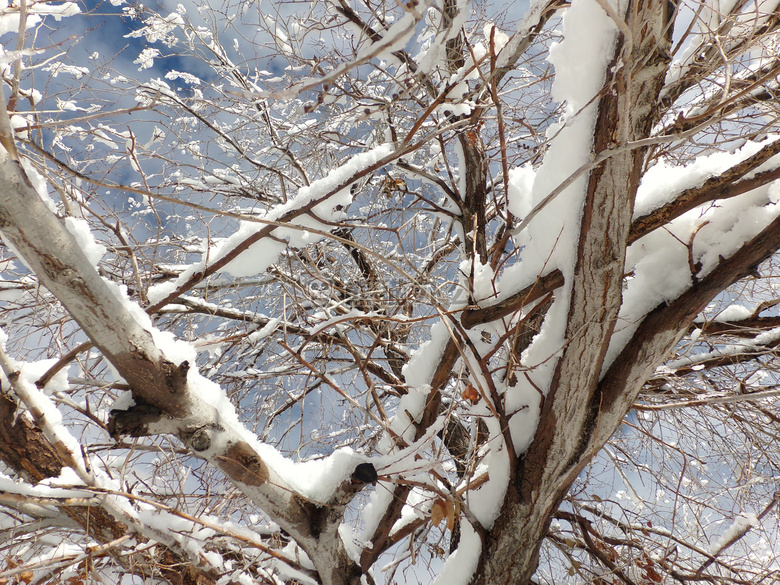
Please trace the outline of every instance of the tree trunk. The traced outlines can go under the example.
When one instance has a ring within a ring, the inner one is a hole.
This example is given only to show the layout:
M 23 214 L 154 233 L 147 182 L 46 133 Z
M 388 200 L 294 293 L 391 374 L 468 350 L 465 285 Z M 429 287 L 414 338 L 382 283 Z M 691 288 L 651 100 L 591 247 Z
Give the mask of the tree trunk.
M 671 16 L 666 2 L 638 0 L 627 7 L 627 23 L 634 35 L 630 42 L 621 37 L 615 45 L 613 57 L 606 71 L 594 132 L 593 149 L 597 155 L 613 149 L 617 152 L 591 171 L 587 186 L 574 274 L 572 280 L 566 334 L 567 343 L 557 364 L 551 387 L 545 399 L 534 441 L 519 461 L 500 514 L 484 544 L 479 568 L 473 582 L 480 585 L 528 582 L 537 568 L 539 551 L 553 514 L 581 470 L 618 426 L 645 380 L 636 380 L 615 392 L 628 398 L 619 409 L 606 414 L 592 404 L 599 387 L 604 361 L 621 305 L 625 256 L 634 201 L 647 148 L 620 148 L 622 140 L 636 140 L 646 137 L 659 115 L 655 104 L 666 74 L 669 42 L 668 33 Z M 593 441 L 597 428 L 605 430 L 597 443 Z M 671 348 L 664 344 L 664 353 Z

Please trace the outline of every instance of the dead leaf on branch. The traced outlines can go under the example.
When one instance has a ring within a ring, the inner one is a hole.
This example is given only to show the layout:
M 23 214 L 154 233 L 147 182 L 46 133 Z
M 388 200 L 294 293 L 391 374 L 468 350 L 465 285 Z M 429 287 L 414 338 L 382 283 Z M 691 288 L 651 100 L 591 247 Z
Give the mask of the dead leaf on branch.
M 438 527 L 442 521 L 446 519 L 446 526 L 451 532 L 454 528 L 455 518 L 455 503 L 450 499 L 438 498 L 433 504 L 431 508 L 431 521 L 433 525 Z
M 462 392 L 462 398 L 465 400 L 469 400 L 472 404 L 476 404 L 480 399 L 480 394 L 473 385 L 469 384 Z

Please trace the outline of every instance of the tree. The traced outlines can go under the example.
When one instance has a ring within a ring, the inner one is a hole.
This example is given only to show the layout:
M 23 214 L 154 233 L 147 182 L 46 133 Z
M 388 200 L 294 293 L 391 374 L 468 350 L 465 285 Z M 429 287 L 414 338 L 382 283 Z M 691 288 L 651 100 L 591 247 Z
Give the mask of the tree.
M 1 488 L 5 559 L 0 578 L 18 582 L 120 582 L 123 574 L 170 583 L 359 583 L 428 581 L 474 583 L 767 583 L 777 579 L 774 479 L 777 475 L 774 350 L 779 338 L 773 255 L 780 248 L 778 102 L 779 45 L 776 3 L 538 1 L 525 10 L 448 0 L 402 4 L 335 0 L 313 4 L 151 7 L 125 6 L 131 59 L 84 50 L 101 28 L 67 40 L 53 15 L 81 22 L 76 5 L 21 2 L 0 13 L 4 39 L 16 35 L 16 49 L 3 53 L 4 109 L 0 114 L 0 228 L 4 241 Z

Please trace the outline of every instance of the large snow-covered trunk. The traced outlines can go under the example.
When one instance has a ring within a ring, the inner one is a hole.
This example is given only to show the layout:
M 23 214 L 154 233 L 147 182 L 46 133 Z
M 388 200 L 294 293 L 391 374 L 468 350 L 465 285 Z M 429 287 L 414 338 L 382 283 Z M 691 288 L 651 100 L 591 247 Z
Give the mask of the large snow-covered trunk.
M 591 157 L 600 163 L 590 168 L 579 229 L 574 268 L 563 287 L 562 296 L 568 295 L 564 342 L 543 406 L 536 434 L 528 450 L 519 457 L 498 517 L 484 539 L 480 565 L 472 580 L 474 584 L 528 583 L 537 568 L 539 550 L 553 515 L 579 473 L 609 439 L 633 405 L 642 386 L 678 342 L 692 321 L 718 293 L 750 272 L 777 249 L 780 222 L 773 221 L 740 248 L 739 252 L 721 261 L 704 277 L 695 277 L 683 293 L 643 315 L 628 343 L 616 334 L 615 325 L 626 309 L 624 301 L 626 252 L 641 225 L 631 226 L 634 203 L 648 154 L 652 129 L 663 116 L 662 97 L 668 72 L 675 7 L 671 2 L 630 1 L 622 15 L 625 25 L 615 18 L 619 31 L 611 59 L 605 62 L 603 87 L 599 95 L 598 112 L 593 127 Z
M 215 40 L 196 47 L 219 57 L 215 71 L 236 81 L 231 91 L 178 92 L 162 83 L 139 85 L 138 105 L 163 127 L 173 111 L 198 124 L 171 125 L 202 156 L 194 166 L 173 155 L 157 174 L 165 132 L 157 126 L 146 147 L 120 121 L 111 123 L 148 186 L 114 185 L 99 171 L 70 169 L 57 152 L 29 142 L 32 128 L 14 108 L 14 130 L 0 100 L 0 231 L 14 258 L 26 263 L 24 285 L 45 288 L 43 304 L 20 305 L 22 312 L 64 307 L 78 324 L 49 356 L 80 342 L 40 378 L 9 354 L 26 351 L 34 321 L 20 312 L 24 330 L 0 335 L 0 376 L 9 397 L 0 399 L 0 457 L 21 482 L 13 497 L 34 493 L 68 529 L 101 545 L 121 540 L 110 563 L 132 574 L 141 563 L 173 583 L 243 582 L 246 578 L 334 585 L 371 585 L 427 563 L 435 585 L 530 584 L 569 572 L 574 583 L 608 571 L 630 584 L 634 543 L 621 562 L 600 553 L 610 534 L 578 512 L 595 476 L 582 473 L 633 409 L 667 373 L 669 356 L 705 347 L 711 300 L 780 249 L 780 143 L 757 104 L 775 98 L 777 1 L 711 7 L 654 0 L 536 0 L 510 37 L 466 0 L 384 3 L 385 18 L 372 2 L 337 1 L 285 25 L 265 14 L 264 25 L 281 54 L 305 64 L 303 41 L 338 13 L 353 36 L 332 57 L 315 56 L 306 78 L 296 65 L 275 81 L 246 79 Z M 96 245 L 67 195 L 55 206 L 45 193 L 89 181 L 100 187 L 74 197 L 106 205 L 106 215 L 87 214 L 99 231 L 121 218 L 104 243 L 131 253 L 130 265 L 117 255 L 96 261 Z M 48 380 L 87 345 L 85 335 L 105 359 L 85 358 L 73 396 L 85 399 L 71 427 L 61 422 Z M 145 233 L 157 199 L 199 213 L 170 228 L 176 242 L 127 246 L 121 233 Z M 145 493 L 156 513 L 147 515 L 132 484 L 112 476 L 114 451 L 127 457 L 121 470 L 166 476 Z M 663 569 L 670 580 L 683 568 L 700 581 L 714 558 L 693 531 L 688 558 Z M 76 472 L 80 503 L 67 509 L 34 484 L 69 473 Z M 240 539 L 194 535 L 167 521 L 176 511 L 205 529 L 239 520 L 247 530 Z M 710 354 L 720 360 L 759 346 L 774 353 L 780 332 Z M 146 41 L 157 43 L 160 23 L 185 27 L 183 13 L 149 17 Z M 768 303 L 735 307 L 744 321 L 720 324 L 749 331 Z M 114 190 L 101 199 L 106 186 L 144 197 L 138 209 L 117 211 Z M 221 472 L 191 487 L 194 455 Z M 133 459 L 137 447 L 163 450 L 169 462 L 149 464 Z M 666 544 L 648 550 L 644 522 L 627 531 L 648 554 L 663 556 Z M 721 89 L 719 71 L 740 63 L 744 52 L 756 53 Z M 134 444 L 93 445 L 107 430 L 112 439 L 148 437 Z M 154 435 L 176 435 L 185 449 L 161 448 Z M 355 495 L 371 483 L 378 484 L 365 507 Z M 242 493 L 226 507 L 222 482 Z M 48 189 L 35 170 L 51 164 Z M 57 136 L 83 144 L 73 127 Z M 300 464 L 284 458 L 274 445 L 304 459 Z M 103 125 L 86 134 L 105 141 Z M 314 417 L 308 395 L 324 406 Z M 28 531 L 48 556 L 49 543 Z M 713 492 L 696 495 L 704 510 Z M 169 509 L 171 499 L 193 503 Z M 550 518 L 571 523 L 568 533 Z M 590 554 L 595 572 L 580 561 Z
M 659 116 L 656 104 L 668 64 L 672 13 L 668 2 L 629 2 L 624 15 L 632 36 L 619 36 L 614 45 L 614 53 L 600 73 L 605 75 L 593 131 L 592 150 L 595 156 L 616 152 L 591 170 L 587 183 L 571 282 L 564 285 L 570 292 L 564 345 L 542 408 L 538 429 L 529 449 L 519 460 L 500 515 L 486 540 L 475 583 L 525 583 L 536 570 L 538 552 L 553 513 L 586 461 L 596 452 L 620 422 L 641 385 L 642 380 L 616 393 L 629 397 L 621 409 L 601 413 L 598 403 L 594 405 L 604 362 L 621 307 L 625 256 L 635 196 L 639 185 L 646 148 L 628 148 L 629 143 L 646 137 Z M 598 444 L 592 441 L 597 428 L 609 430 Z M 592 9 L 600 10 L 593 1 Z

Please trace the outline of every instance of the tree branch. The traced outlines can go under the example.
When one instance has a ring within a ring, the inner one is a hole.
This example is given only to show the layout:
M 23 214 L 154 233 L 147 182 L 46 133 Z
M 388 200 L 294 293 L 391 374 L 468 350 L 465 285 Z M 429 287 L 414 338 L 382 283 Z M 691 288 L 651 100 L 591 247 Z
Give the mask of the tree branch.
M 647 234 L 689 211 L 714 200 L 732 198 L 772 182 L 780 177 L 780 165 L 776 168 L 758 173 L 747 179 L 743 179 L 746 175 L 766 162 L 780 152 L 780 138 L 763 147 L 760 151 L 717 176 L 707 179 L 703 185 L 685 190 L 673 201 L 643 216 L 636 218 L 632 223 L 628 242 L 632 243 Z
M 128 429 L 136 433 L 168 433 L 176 435 L 198 456 L 206 459 L 218 468 L 297 541 L 313 561 L 325 585 L 358 584 L 361 571 L 349 557 L 337 532 L 341 520 L 328 515 L 328 526 L 314 526 L 317 517 L 312 510 L 328 510 L 327 504 L 315 504 L 298 495 L 265 463 L 245 437 L 245 431 L 223 417 L 223 413 L 202 399 L 187 382 L 198 374 L 191 372 L 187 361 L 177 365 L 167 359 L 154 342 L 150 330 L 140 324 L 115 286 L 102 278 L 86 257 L 74 237 L 48 208 L 19 164 L 12 160 L 5 150 L 0 150 L 0 229 L 46 288 L 59 300 L 130 386 L 139 408 L 154 408 L 160 416 L 135 418 Z M 128 410 L 123 421 L 128 422 Z

